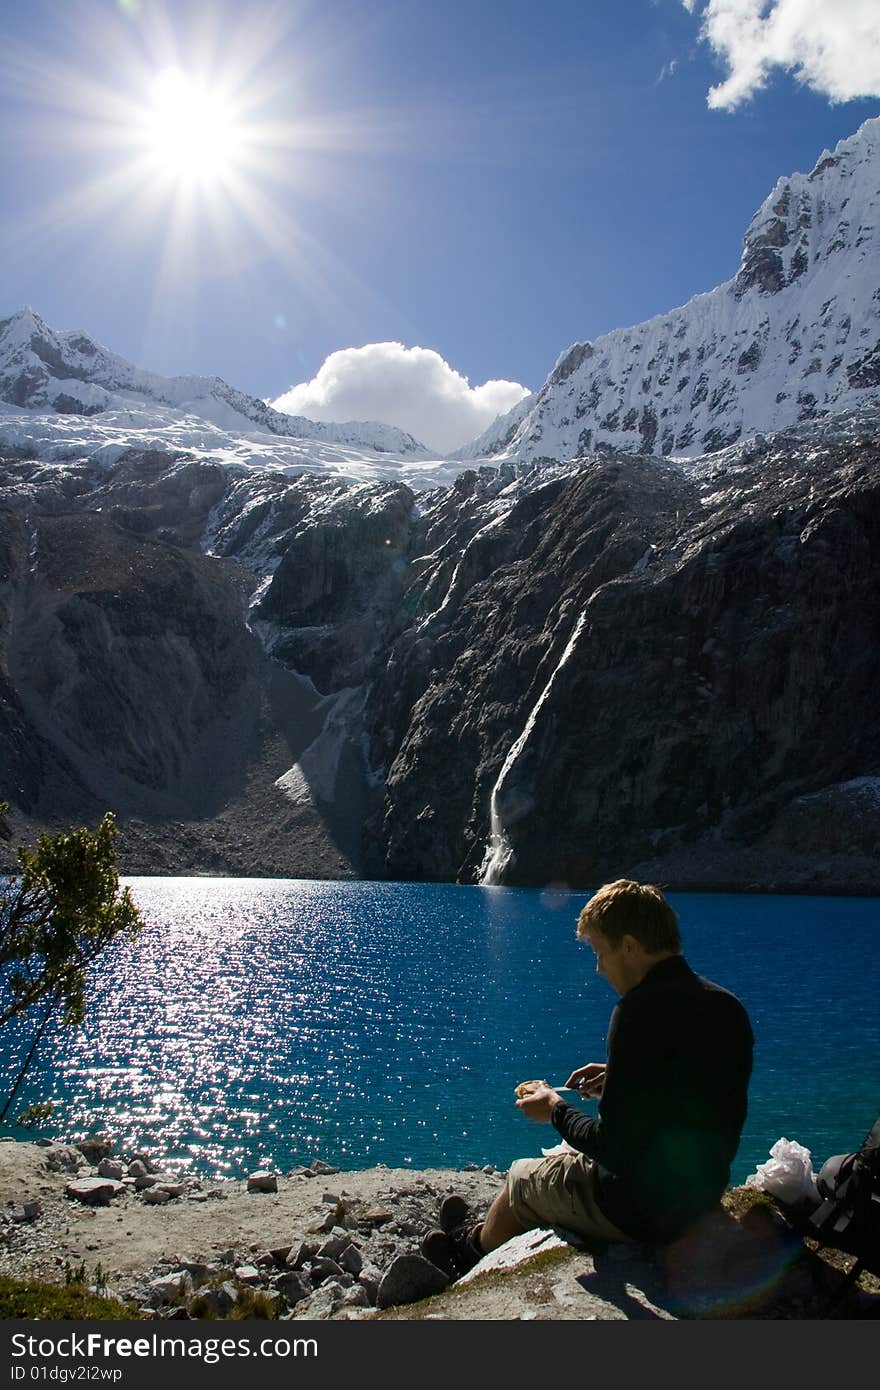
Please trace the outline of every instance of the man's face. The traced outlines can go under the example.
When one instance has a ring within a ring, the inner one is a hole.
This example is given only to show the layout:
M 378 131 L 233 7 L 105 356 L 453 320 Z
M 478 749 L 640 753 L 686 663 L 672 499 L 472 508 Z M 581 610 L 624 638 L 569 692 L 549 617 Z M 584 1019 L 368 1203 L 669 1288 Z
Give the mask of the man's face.
M 596 960 L 596 970 L 612 987 L 618 994 L 623 995 L 636 982 L 632 979 L 631 963 L 623 941 L 616 945 L 612 944 L 596 926 L 591 924 L 586 929 L 584 938 L 593 950 Z

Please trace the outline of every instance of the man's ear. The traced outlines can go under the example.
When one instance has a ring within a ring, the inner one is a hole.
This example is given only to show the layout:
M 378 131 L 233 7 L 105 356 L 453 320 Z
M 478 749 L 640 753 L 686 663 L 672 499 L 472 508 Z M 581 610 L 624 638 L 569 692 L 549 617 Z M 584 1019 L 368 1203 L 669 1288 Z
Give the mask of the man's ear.
M 641 944 L 632 934 L 625 933 L 621 939 L 621 946 L 627 956 L 630 957 L 641 952 L 642 949 Z

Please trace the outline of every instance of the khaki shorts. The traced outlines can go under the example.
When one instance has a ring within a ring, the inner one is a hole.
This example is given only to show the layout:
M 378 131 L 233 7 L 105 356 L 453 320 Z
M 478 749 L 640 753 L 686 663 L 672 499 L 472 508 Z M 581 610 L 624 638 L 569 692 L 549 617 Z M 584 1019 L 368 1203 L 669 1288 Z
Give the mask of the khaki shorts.
M 556 1226 L 583 1236 L 610 1241 L 631 1241 L 631 1237 L 624 1234 L 603 1215 L 596 1202 L 594 1163 L 581 1153 L 562 1153 L 539 1159 L 519 1159 L 511 1165 L 508 1176 L 508 1193 L 512 1212 L 526 1229 L 543 1226 Z

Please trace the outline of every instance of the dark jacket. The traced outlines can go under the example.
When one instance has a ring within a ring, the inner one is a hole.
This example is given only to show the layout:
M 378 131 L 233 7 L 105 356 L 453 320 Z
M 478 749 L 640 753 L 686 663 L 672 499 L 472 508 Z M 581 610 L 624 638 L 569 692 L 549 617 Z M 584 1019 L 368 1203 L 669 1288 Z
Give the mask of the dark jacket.
M 612 1012 L 607 1039 L 607 1068 L 597 1119 L 562 1101 L 553 1108 L 552 1123 L 563 1138 L 597 1162 L 597 1198 L 602 1212 L 620 1229 L 637 1240 L 662 1243 L 671 1240 L 716 1203 L 726 1187 L 747 1111 L 747 1089 L 752 1067 L 753 1034 L 745 1008 L 734 995 L 693 972 L 681 955 L 674 955 L 653 966 L 641 982 L 622 996 Z

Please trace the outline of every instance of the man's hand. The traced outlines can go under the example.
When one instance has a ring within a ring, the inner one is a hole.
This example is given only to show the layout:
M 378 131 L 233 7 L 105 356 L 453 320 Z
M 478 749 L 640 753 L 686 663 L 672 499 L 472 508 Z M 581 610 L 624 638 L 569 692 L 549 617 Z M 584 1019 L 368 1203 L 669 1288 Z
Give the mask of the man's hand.
M 529 1119 L 541 1123 L 549 1123 L 553 1106 L 563 1098 L 555 1091 L 546 1085 L 538 1088 L 525 1097 L 516 1100 L 516 1104 Z
M 573 1071 L 565 1084 L 576 1089 L 586 1098 L 597 1098 L 601 1095 L 604 1083 L 606 1068 L 605 1064 L 591 1063 Z

